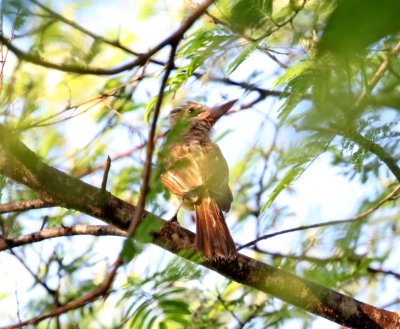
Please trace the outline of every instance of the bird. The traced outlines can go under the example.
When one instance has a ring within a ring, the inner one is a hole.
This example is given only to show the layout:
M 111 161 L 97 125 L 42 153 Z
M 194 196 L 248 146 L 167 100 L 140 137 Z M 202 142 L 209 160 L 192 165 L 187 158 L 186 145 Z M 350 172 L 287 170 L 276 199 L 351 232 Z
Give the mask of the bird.
M 163 167 L 161 175 L 162 184 L 173 194 L 178 197 L 185 208 L 194 209 L 196 228 L 195 243 L 196 247 L 208 260 L 227 259 L 236 258 L 237 253 L 235 244 L 227 226 L 223 212 L 229 211 L 233 198 L 228 184 L 229 178 L 229 170 L 228 165 L 218 145 L 212 142 L 210 134 L 214 125 L 237 101 L 236 99 L 211 108 L 194 102 L 190 102 L 171 111 L 170 116 L 170 127 L 165 144 L 163 154 Z M 175 215 L 172 220 L 178 220 Z

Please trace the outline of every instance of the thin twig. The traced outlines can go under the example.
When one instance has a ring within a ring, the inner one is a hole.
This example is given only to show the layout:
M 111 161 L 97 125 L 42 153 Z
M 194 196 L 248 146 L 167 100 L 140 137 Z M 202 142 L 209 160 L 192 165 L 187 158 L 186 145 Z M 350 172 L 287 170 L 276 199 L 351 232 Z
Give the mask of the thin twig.
M 113 41 L 102 36 L 98 35 L 73 21 L 58 13 L 36 0 L 29 0 L 35 4 L 43 10 L 50 14 L 53 17 L 60 21 L 89 36 L 95 40 L 100 41 L 111 46 L 118 48 L 126 52 L 136 56 L 141 54 L 135 51 L 134 51 L 123 45 L 117 40 Z
M 139 199 L 136 210 L 133 215 L 128 231 L 128 235 L 133 235 L 142 216 L 145 206 L 146 199 L 149 187 L 152 159 L 154 151 L 154 144 L 156 128 L 157 123 L 160 111 L 163 98 L 164 92 L 168 78 L 172 70 L 174 63 L 175 56 L 177 48 L 177 43 L 171 45 L 171 49 L 168 63 L 166 67 L 165 71 L 158 95 L 150 130 L 149 135 L 147 139 L 146 156 L 143 172 L 143 176 Z
M 237 321 L 241 328 L 243 327 L 243 323 L 239 317 L 235 314 L 235 312 L 230 309 L 219 293 L 218 292 L 217 298 L 226 311 L 228 311 L 236 321 Z
M 4 55 L 3 50 L 3 42 L 1 45 L 1 65 L 0 76 L 1 80 L 0 81 L 0 92 L 2 91 L 3 83 L 3 78 L 4 70 L 7 59 L 8 53 L 8 48 L 6 51 Z M 15 31 L 16 23 L 18 19 L 19 14 L 19 10 L 18 8 L 16 15 L 16 17 L 13 24 L 11 34 L 10 41 L 13 40 Z M 1 29 L 0 38 L 4 38 L 3 31 L 3 10 L 4 2 L 2 2 L 1 15 Z
M 389 275 L 393 276 L 397 279 L 400 279 L 400 273 L 389 270 L 380 269 L 378 268 L 368 267 L 367 270 L 372 273 L 379 274 Z
M 58 112 L 54 114 L 48 116 L 35 122 L 22 126 L 18 127 L 18 130 L 26 130 L 30 128 L 37 127 L 41 127 L 48 126 L 67 121 L 88 111 L 93 108 L 97 105 L 102 104 L 105 99 L 109 97 L 113 97 L 118 91 L 124 88 L 134 84 L 140 81 L 144 78 L 143 70 L 140 70 L 139 74 L 138 74 L 131 79 L 129 81 L 108 90 L 99 95 L 75 105 L 68 104 L 65 108 Z M 73 114 L 69 115 L 68 117 L 53 121 L 48 122 L 50 120 L 72 110 L 75 111 L 84 106 L 80 112 Z
M 0 204 L 0 214 L 15 212 L 19 212 L 28 210 L 46 208 L 50 207 L 54 207 L 56 205 L 53 203 L 47 202 L 40 199 L 34 199 L 30 200 L 23 200 L 12 202 L 13 203 Z
M 16 301 L 17 315 L 18 322 L 21 323 L 20 310 L 20 305 L 18 295 L 17 285 L 15 288 L 15 293 L 14 291 Z
M 102 236 L 119 236 L 123 237 L 127 236 L 126 232 L 115 227 L 110 225 L 72 225 L 74 226 L 62 227 L 57 227 L 45 229 L 41 230 L 37 232 L 27 234 L 13 239 L 0 237 L 0 252 L 8 249 L 38 242 L 49 239 L 60 237 L 81 235 Z
M 141 149 L 146 145 L 146 141 L 134 147 L 111 158 L 111 162 L 115 162 L 116 161 L 127 157 L 131 155 Z M 81 178 L 85 176 L 89 175 L 105 168 L 107 164 L 108 163 L 104 162 L 100 164 L 92 167 L 89 167 L 85 168 L 85 171 L 81 172 L 80 171 L 76 172 L 77 177 Z
M 322 266 L 326 266 L 326 264 L 330 263 L 348 261 L 356 263 L 361 262 L 359 261 L 365 257 L 363 255 L 353 256 L 347 257 L 349 256 L 340 257 L 342 256 L 337 256 L 324 258 L 320 258 L 311 256 L 303 255 L 285 254 L 276 252 L 272 252 L 258 248 L 256 245 L 253 249 L 258 252 L 264 254 L 271 256 L 275 258 L 287 258 L 296 260 L 309 262 L 315 264 Z M 386 270 L 370 266 L 367 267 L 367 271 L 374 274 L 380 274 L 393 276 L 398 279 L 400 279 L 400 273 L 390 270 Z
M 108 176 L 111 165 L 111 160 L 110 156 L 107 156 L 106 164 L 104 172 L 103 177 L 101 188 L 104 191 L 106 191 Z
M 242 249 L 253 245 L 260 241 L 280 235 L 293 232 L 298 231 L 309 229 L 342 224 L 354 222 L 360 220 L 364 218 L 379 208 L 385 203 L 389 201 L 392 201 L 400 197 L 400 194 L 396 194 L 400 191 L 400 184 L 384 198 L 379 202 L 365 211 L 351 218 L 340 220 L 336 220 L 308 225 L 304 226 L 300 226 L 293 228 L 276 232 L 274 233 L 264 235 L 237 248 L 238 251 Z
M 49 294 L 53 296 L 57 295 L 56 294 L 56 291 L 49 287 L 46 282 L 41 279 L 37 273 L 40 271 L 34 271 L 26 264 L 25 260 L 11 249 L 10 251 L 12 255 L 16 258 L 29 273 L 33 278 L 35 282 L 36 283 L 40 284 L 47 292 Z
M 373 77 L 368 81 L 368 84 L 366 88 L 363 92 L 358 98 L 354 106 L 356 109 L 360 107 L 368 96 L 369 96 L 372 91 L 382 77 L 385 72 L 389 67 L 390 63 L 393 58 L 397 56 L 400 51 L 400 43 L 399 41 L 396 45 L 390 52 L 380 66 Z

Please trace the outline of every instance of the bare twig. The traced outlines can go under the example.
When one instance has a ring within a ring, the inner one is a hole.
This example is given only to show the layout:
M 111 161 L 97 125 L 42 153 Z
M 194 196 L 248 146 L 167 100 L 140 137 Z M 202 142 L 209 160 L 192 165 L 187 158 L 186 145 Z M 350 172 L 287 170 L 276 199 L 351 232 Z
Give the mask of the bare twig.
M 108 155 L 107 157 L 106 164 L 104 172 L 103 177 L 101 188 L 104 191 L 106 191 L 108 176 L 111 165 L 111 159 Z
M 240 318 L 236 315 L 234 311 L 230 309 L 228 305 L 227 305 L 225 301 L 220 294 L 221 293 L 218 293 L 217 298 L 226 311 L 228 311 L 236 321 L 237 321 L 241 328 L 243 327 L 243 323 Z
M 90 110 L 96 106 L 103 103 L 106 98 L 115 96 L 118 91 L 130 85 L 134 85 L 140 81 L 144 78 L 143 70 L 139 70 L 141 71 L 135 76 L 127 82 L 110 89 L 106 91 L 99 95 L 75 105 L 68 104 L 65 108 L 58 112 L 41 119 L 35 122 L 31 123 L 18 127 L 18 130 L 26 130 L 30 128 L 37 127 L 41 127 L 48 126 L 67 121 L 80 115 Z M 62 115 L 69 111 L 73 110 L 76 111 L 81 108 L 83 108 L 78 112 L 70 115 L 64 118 L 52 121 L 48 121 L 57 117 Z
M 258 252 L 271 256 L 275 258 L 287 258 L 296 260 L 309 262 L 315 264 L 322 266 L 326 266 L 326 264 L 331 264 L 334 262 L 343 262 L 344 260 L 357 263 L 361 261 L 362 255 L 356 256 L 344 257 L 340 256 L 336 256 L 324 258 L 320 258 L 306 255 L 284 254 L 283 253 L 273 252 L 258 248 L 256 245 L 253 249 Z M 380 274 L 393 276 L 397 279 L 400 279 L 400 273 L 389 270 L 379 269 L 381 268 L 375 268 L 371 266 L 367 266 L 367 271 L 374 274 Z
M 308 225 L 304 226 L 300 226 L 293 228 L 269 234 L 264 235 L 237 248 L 238 251 L 242 249 L 253 245 L 260 241 L 280 235 L 297 231 L 309 229 L 342 224 L 354 222 L 362 219 L 369 215 L 373 212 L 379 208 L 385 203 L 389 201 L 392 201 L 400 197 L 399 190 L 400 192 L 400 185 L 398 185 L 384 198 L 379 202 L 365 211 L 351 218 L 340 220 L 336 220 Z
M 56 205 L 53 203 L 47 202 L 40 199 L 34 199 L 32 200 L 24 200 L 12 202 L 13 203 L 0 204 L 0 214 L 8 213 L 13 212 L 17 212 L 35 209 L 39 209 L 44 208 L 53 207 Z
M 3 83 L 3 78 L 4 70 L 7 59 L 8 53 L 8 48 L 5 53 L 4 55 L 3 50 L 3 44 L 2 42 L 0 49 L 1 47 L 1 60 L 0 79 L 0 92 L 2 91 Z M 16 14 L 16 17 L 13 24 L 11 33 L 10 42 L 13 40 L 14 36 L 16 23 L 19 15 L 19 8 Z M 4 10 L 3 5 L 4 7 L 4 2 L 2 2 L 1 13 L 1 25 L 0 38 L 4 38 L 3 31 L 3 14 Z
M 95 40 L 97 40 L 109 45 L 120 49 L 126 52 L 136 56 L 141 54 L 135 51 L 134 51 L 123 45 L 117 40 L 111 40 L 97 34 L 96 34 L 82 26 L 78 24 L 74 21 L 68 19 L 64 16 L 59 14 L 43 4 L 36 0 L 29 0 L 35 4 L 43 10 L 50 14 L 54 18 L 70 26 L 84 34 L 88 35 Z
M 380 269 L 378 268 L 368 267 L 367 270 L 372 273 L 379 274 L 389 275 L 393 276 L 397 279 L 400 279 L 400 273 L 389 270 Z
M 18 293 L 17 286 L 15 289 L 14 295 L 15 294 L 16 303 L 17 311 L 17 318 L 19 323 L 21 323 L 20 311 L 20 307 Z
M 116 161 L 127 157 L 131 155 L 141 149 L 146 145 L 146 141 L 134 147 L 111 158 L 111 162 L 115 162 Z M 107 164 L 108 163 L 104 162 L 100 164 L 92 167 L 86 167 L 84 171 L 80 171 L 76 172 L 76 170 L 74 171 L 80 179 L 81 178 L 95 172 L 103 169 L 106 168 Z
M 57 292 L 48 286 L 47 283 L 40 278 L 37 273 L 39 271 L 33 271 L 26 263 L 24 259 L 15 252 L 12 250 L 10 250 L 11 254 L 16 258 L 29 273 L 34 279 L 36 284 L 37 283 L 40 284 L 47 292 L 49 294 L 53 296 L 53 297 L 56 296 Z
M 170 57 L 167 65 L 165 71 L 161 84 L 155 107 L 149 135 L 147 139 L 146 156 L 144 167 L 143 169 L 142 182 L 139 199 L 135 213 L 133 215 L 131 223 L 128 231 L 129 235 L 133 235 L 142 216 L 145 206 L 146 199 L 148 191 L 151 171 L 151 167 L 153 154 L 154 150 L 154 143 L 156 128 L 157 123 L 160 111 L 164 93 L 167 81 L 173 67 L 174 63 L 175 54 L 177 49 L 177 43 L 171 45 Z
M 73 225 L 75 226 L 63 227 L 58 227 L 40 230 L 40 231 L 24 235 L 17 238 L 11 239 L 7 238 L 7 239 L 0 237 L 0 252 L 12 248 L 34 243 L 49 239 L 60 237 L 81 235 L 104 236 L 112 235 L 113 236 L 119 236 L 123 237 L 127 236 L 126 232 L 115 227 L 110 225 Z

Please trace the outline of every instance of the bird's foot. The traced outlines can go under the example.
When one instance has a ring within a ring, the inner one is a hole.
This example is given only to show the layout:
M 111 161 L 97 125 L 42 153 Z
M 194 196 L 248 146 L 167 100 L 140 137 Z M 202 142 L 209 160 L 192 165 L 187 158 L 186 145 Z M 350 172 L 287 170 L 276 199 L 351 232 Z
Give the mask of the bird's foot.
M 167 221 L 172 224 L 172 223 L 175 224 L 180 225 L 178 221 L 177 214 L 175 214 L 172 218 Z

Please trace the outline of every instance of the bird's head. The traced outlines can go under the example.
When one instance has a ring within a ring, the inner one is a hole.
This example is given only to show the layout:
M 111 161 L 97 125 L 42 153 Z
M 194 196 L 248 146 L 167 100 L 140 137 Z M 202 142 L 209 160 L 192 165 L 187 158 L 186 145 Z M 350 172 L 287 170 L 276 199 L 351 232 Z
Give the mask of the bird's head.
M 178 123 L 183 126 L 192 127 L 198 123 L 210 130 L 212 127 L 218 120 L 221 117 L 230 109 L 237 100 L 235 99 L 217 106 L 210 107 L 192 102 L 186 104 L 171 111 L 170 116 L 170 124 L 172 128 Z

